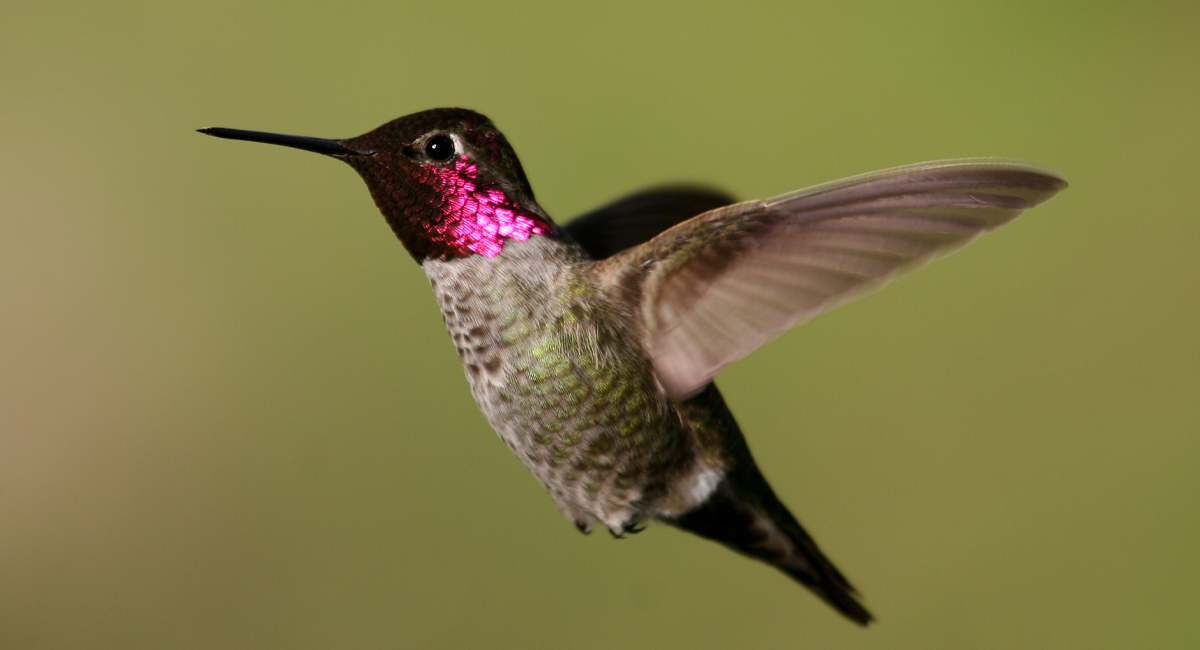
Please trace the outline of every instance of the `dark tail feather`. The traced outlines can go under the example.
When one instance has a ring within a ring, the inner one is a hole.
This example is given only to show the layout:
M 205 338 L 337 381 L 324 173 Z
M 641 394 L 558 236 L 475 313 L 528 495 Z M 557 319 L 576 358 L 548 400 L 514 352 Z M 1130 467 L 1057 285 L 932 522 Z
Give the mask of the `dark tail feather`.
M 670 521 L 673 525 L 721 543 L 738 552 L 771 564 L 807 587 L 823 600 L 848 618 L 864 626 L 875 620 L 857 599 L 857 593 L 846 579 L 823 554 L 812 539 L 772 492 L 766 482 L 761 479 L 753 496 L 744 498 L 725 479 L 707 501 L 681 516 Z

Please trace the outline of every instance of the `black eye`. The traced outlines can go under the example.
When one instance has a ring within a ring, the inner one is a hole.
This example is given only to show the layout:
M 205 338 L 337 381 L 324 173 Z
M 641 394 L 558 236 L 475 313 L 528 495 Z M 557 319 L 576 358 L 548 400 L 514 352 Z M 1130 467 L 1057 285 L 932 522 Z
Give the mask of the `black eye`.
M 427 140 L 424 149 L 425 155 L 431 160 L 437 162 L 445 162 L 451 159 L 455 153 L 455 145 L 453 140 L 449 136 L 443 135 L 435 135 Z

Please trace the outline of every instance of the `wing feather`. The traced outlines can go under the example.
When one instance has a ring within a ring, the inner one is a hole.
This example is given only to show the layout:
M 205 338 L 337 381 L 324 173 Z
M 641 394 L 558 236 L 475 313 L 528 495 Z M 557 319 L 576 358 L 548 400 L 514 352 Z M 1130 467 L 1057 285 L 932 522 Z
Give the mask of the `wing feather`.
M 863 175 L 764 200 L 750 201 L 712 210 L 674 226 L 645 243 L 598 264 L 598 271 L 614 286 L 634 295 L 644 329 L 645 345 L 666 390 L 678 400 L 700 391 L 725 365 L 748 354 L 781 333 L 851 299 L 857 298 L 932 260 L 958 250 L 983 233 L 1000 227 L 1067 186 L 1065 180 L 1053 172 L 1023 163 L 991 159 L 929 162 Z

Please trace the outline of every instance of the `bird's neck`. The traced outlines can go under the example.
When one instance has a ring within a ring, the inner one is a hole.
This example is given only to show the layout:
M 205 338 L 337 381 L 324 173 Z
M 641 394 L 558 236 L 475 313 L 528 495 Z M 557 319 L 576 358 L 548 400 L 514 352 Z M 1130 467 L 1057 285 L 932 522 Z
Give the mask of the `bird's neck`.
M 505 309 L 517 308 L 518 304 L 529 304 L 547 307 L 553 302 L 564 280 L 563 267 L 588 260 L 587 255 L 569 238 L 550 236 L 535 236 L 527 239 L 506 241 L 501 251 L 493 256 L 478 254 L 448 259 L 427 259 L 422 266 L 445 312 L 470 310 L 475 318 L 501 317 Z
M 562 233 L 545 212 L 518 188 L 509 187 L 495 179 L 482 178 L 478 165 L 465 157 L 453 164 L 418 168 L 410 181 L 396 189 L 392 183 L 370 183 L 373 197 L 394 231 L 409 251 L 420 262 L 431 259 L 445 260 L 478 256 L 493 258 L 499 256 L 509 241 L 525 241 L 538 236 L 558 238 Z

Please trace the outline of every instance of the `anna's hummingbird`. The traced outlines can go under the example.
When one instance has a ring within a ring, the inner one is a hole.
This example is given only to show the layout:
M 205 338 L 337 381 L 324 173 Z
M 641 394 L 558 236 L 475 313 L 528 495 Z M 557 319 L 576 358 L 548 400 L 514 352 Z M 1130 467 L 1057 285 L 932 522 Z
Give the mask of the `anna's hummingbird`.
M 585 534 L 598 522 L 618 538 L 639 529 L 640 521 L 657 518 L 770 564 L 802 583 L 841 613 L 863 626 L 873 620 L 852 587 L 780 501 L 757 467 L 741 431 L 712 380 L 721 369 L 781 333 L 1009 222 L 1067 186 L 1058 174 L 1032 165 L 992 159 L 942 161 L 895 168 L 760 200 L 737 203 L 717 192 L 685 188 L 652 189 L 610 204 L 560 228 L 539 205 L 512 147 L 489 119 L 468 109 L 435 109 L 401 117 L 357 138 L 330 140 L 218 128 L 200 129 L 212 136 L 277 144 L 322 153 L 347 162 L 362 176 L 384 218 L 429 279 L 478 405 L 501 438 L 544 485 L 564 514 Z

